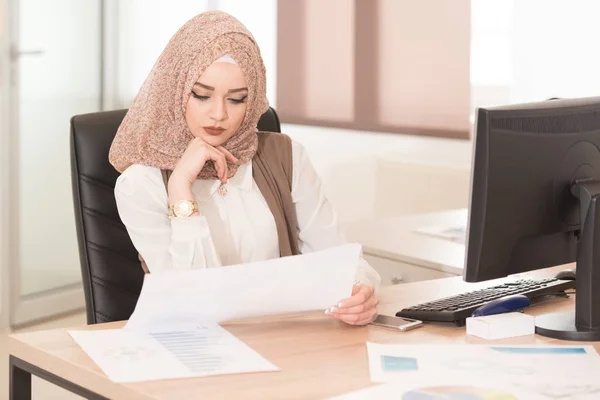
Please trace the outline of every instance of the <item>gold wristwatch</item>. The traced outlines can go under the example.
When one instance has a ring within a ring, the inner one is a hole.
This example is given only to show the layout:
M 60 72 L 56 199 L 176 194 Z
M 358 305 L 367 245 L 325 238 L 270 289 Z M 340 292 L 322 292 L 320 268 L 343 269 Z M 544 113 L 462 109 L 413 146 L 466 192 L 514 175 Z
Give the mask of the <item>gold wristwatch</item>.
M 169 208 L 169 215 L 173 217 L 188 217 L 198 211 L 198 205 L 196 201 L 186 200 L 181 200 L 172 205 Z

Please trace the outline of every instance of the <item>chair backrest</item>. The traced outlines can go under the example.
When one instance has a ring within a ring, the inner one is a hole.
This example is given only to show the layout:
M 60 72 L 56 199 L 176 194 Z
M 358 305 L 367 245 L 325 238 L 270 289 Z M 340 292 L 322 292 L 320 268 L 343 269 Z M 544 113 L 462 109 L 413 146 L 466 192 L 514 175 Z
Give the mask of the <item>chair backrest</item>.
M 71 120 L 71 174 L 77 234 L 88 324 L 129 319 L 134 309 L 141 289 L 144 276 L 137 253 L 119 216 L 114 195 L 114 187 L 119 174 L 108 161 L 109 150 L 115 134 L 125 115 L 128 110 L 115 110 L 74 116 Z M 270 108 L 261 118 L 257 126 L 260 131 L 280 132 L 280 122 L 274 109 Z

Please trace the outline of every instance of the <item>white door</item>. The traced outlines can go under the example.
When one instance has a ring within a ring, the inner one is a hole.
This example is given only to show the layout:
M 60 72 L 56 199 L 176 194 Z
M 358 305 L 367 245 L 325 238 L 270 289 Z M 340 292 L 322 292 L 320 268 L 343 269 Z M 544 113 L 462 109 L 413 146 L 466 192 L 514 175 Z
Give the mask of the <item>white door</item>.
M 69 121 L 73 115 L 101 110 L 102 101 L 102 0 L 7 0 L 5 11 L 8 15 L 5 41 L 9 60 L 8 119 L 8 137 L 10 174 L 8 184 L 9 202 L 7 250 L 10 324 L 16 325 L 84 308 L 84 303 L 72 201 L 69 149 Z

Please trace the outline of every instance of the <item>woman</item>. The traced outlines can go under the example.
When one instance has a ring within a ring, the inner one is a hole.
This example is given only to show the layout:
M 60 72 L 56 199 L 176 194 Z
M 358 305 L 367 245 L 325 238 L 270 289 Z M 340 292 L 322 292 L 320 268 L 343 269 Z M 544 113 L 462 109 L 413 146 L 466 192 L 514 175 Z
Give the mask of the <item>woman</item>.
M 110 162 L 121 174 L 114 189 L 120 216 L 148 271 L 154 273 L 164 270 L 212 267 L 257 261 L 320 250 L 343 243 L 331 203 L 324 196 L 320 181 L 302 147 L 284 135 L 276 133 L 258 133 L 256 127 L 260 117 L 267 109 L 265 69 L 259 50 L 252 36 L 238 20 L 223 12 L 214 11 L 201 14 L 188 21 L 170 40 L 139 92 L 118 131 L 110 151 Z M 352 295 L 325 312 L 353 326 L 368 324 L 376 315 L 378 301 L 374 294 L 381 278 L 365 261 L 361 259 Z

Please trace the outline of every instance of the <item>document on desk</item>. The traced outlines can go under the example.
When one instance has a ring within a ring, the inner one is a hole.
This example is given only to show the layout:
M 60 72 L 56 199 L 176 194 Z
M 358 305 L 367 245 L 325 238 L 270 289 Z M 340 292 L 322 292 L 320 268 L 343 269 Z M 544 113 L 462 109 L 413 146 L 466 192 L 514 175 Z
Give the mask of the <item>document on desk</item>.
M 144 334 L 129 332 L 122 329 L 85 331 L 68 331 L 71 336 L 109 378 L 115 382 L 134 382 L 164 379 L 184 378 L 241 373 L 278 371 L 278 368 L 216 323 L 200 324 L 194 330 Z
M 439 400 L 443 399 L 468 400 L 579 400 L 592 400 L 600 398 L 600 383 L 593 381 L 585 383 L 574 383 L 562 380 L 547 380 L 543 383 L 535 382 L 513 382 L 509 380 L 494 378 L 480 378 L 474 379 L 468 375 L 455 374 L 445 375 L 420 373 L 420 375 L 386 384 L 373 386 L 330 398 L 327 400 L 362 400 L 366 399 L 389 400 Z
M 146 275 L 136 308 L 124 330 L 69 331 L 70 335 L 111 380 L 118 382 L 134 382 L 152 380 L 254 372 L 278 371 L 277 367 L 220 326 L 219 322 L 250 317 L 304 312 L 329 308 L 345 297 L 350 296 L 362 247 L 357 244 L 348 244 L 319 252 L 236 266 Z
M 367 343 L 371 381 L 376 383 L 410 379 L 425 374 L 443 375 L 456 374 L 467 376 L 473 379 L 503 379 L 513 382 L 545 382 L 549 379 L 567 381 L 573 384 L 595 382 L 600 374 L 600 358 L 593 346 L 491 345 L 462 344 L 450 345 L 413 345 Z
M 360 244 L 347 244 L 317 252 L 240 265 L 153 274 L 147 274 L 136 307 L 125 328 L 129 331 L 142 332 L 155 332 L 190 329 L 201 323 L 226 321 L 254 317 L 288 314 L 328 309 L 350 295 L 362 249 Z

